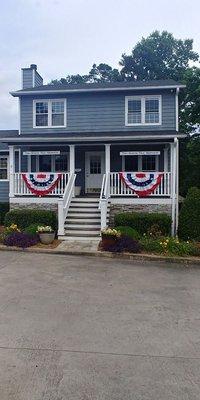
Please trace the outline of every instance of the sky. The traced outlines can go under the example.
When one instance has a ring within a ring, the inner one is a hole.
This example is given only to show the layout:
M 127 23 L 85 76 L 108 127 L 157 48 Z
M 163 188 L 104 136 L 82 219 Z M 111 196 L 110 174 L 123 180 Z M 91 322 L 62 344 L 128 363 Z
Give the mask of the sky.
M 93 63 L 105 62 L 113 67 L 117 67 L 122 53 L 130 53 L 135 44 L 155 30 L 166 30 L 173 33 L 175 37 L 183 39 L 194 38 L 194 50 L 200 53 L 200 33 L 199 26 L 200 0 L 104 0 L 98 1 L 90 0 L 1 0 L 0 25 L 0 45 L 1 49 L 0 66 L 0 129 L 18 129 L 19 125 L 18 118 L 18 100 L 10 95 L 10 91 L 21 89 L 21 68 L 34 64 L 38 64 L 38 71 L 44 79 L 44 83 L 48 83 L 53 79 L 58 79 L 69 74 L 84 74 L 88 73 Z

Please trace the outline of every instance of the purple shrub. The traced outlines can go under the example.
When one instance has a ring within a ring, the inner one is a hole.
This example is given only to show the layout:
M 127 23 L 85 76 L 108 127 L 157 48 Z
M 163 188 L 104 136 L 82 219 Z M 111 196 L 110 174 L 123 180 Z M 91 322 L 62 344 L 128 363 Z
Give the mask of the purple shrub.
M 20 232 L 15 232 L 5 237 L 4 242 L 5 245 L 8 246 L 13 246 L 22 248 L 26 248 L 37 244 L 39 240 L 39 239 L 36 235 L 32 235 Z
M 122 253 L 120 252 L 124 252 L 137 253 L 141 252 L 142 248 L 141 244 L 137 241 L 127 236 L 122 236 L 116 240 L 116 243 L 109 246 L 106 246 L 106 248 L 103 247 L 102 249 L 106 251 Z

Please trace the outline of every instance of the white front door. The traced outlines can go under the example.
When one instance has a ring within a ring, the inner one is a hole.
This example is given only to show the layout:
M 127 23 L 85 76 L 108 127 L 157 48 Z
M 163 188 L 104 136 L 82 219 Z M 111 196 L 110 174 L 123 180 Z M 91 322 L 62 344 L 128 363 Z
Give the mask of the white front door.
M 91 193 L 100 192 L 102 184 L 103 175 L 105 172 L 105 156 L 104 152 L 92 151 L 94 152 L 86 152 L 85 155 L 85 192 L 87 193 Z

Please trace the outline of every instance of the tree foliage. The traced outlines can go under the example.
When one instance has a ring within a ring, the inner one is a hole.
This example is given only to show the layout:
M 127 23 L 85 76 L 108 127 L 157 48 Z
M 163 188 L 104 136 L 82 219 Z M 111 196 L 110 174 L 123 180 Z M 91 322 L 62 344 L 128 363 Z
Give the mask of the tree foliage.
M 180 131 L 188 134 L 200 131 L 200 68 L 190 65 L 200 59 L 197 53 L 193 51 L 193 39 L 176 39 L 173 34 L 166 31 L 154 31 L 148 37 L 144 38 L 134 46 L 130 55 L 123 53 L 119 64 L 121 69 L 113 68 L 106 63 L 94 64 L 87 75 L 68 75 L 64 78 L 51 82 L 52 84 L 89 83 L 125 81 L 137 80 L 170 79 L 179 80 L 186 84 L 186 89 L 182 90 L 179 97 L 179 113 Z M 190 138 L 188 135 L 187 140 L 181 144 L 180 174 L 181 190 L 181 194 L 186 194 L 188 187 L 192 185 L 200 186 L 199 178 L 200 174 L 200 160 L 198 154 L 200 151 L 199 137 Z
M 183 40 L 174 38 L 173 34 L 166 31 L 161 32 L 155 31 L 147 37 L 142 39 L 133 49 L 130 55 L 123 54 L 120 63 L 122 67 L 121 72 L 122 76 L 127 80 L 136 80 L 171 79 L 179 80 L 183 78 L 185 71 L 189 66 L 189 61 L 198 61 L 198 54 L 193 51 L 193 40 L 189 39 Z

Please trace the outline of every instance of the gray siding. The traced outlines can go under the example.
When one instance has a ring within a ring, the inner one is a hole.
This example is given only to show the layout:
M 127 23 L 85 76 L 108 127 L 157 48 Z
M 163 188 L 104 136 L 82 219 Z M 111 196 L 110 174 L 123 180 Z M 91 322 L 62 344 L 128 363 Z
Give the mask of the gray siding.
M 0 181 L 0 202 L 9 202 L 9 182 L 7 181 Z
M 125 126 L 125 95 L 138 95 L 142 92 L 118 92 L 96 93 L 69 94 L 66 96 L 62 95 L 36 96 L 23 96 L 21 102 L 21 133 L 26 134 L 43 134 L 60 132 L 58 133 L 89 132 L 109 132 L 120 131 L 124 132 L 131 131 L 151 131 L 174 130 L 176 126 L 175 109 L 175 93 L 167 90 L 161 92 L 157 91 L 151 92 L 149 91 L 145 94 L 162 94 L 162 125 L 144 126 Z M 67 128 L 33 128 L 33 99 L 44 99 L 47 98 L 67 98 Z
M 43 85 L 43 79 L 42 78 L 36 70 L 35 73 L 35 86 L 39 86 Z
M 22 85 L 23 89 L 29 88 L 33 87 L 33 71 L 34 73 L 33 69 L 28 68 L 26 69 L 22 69 Z

